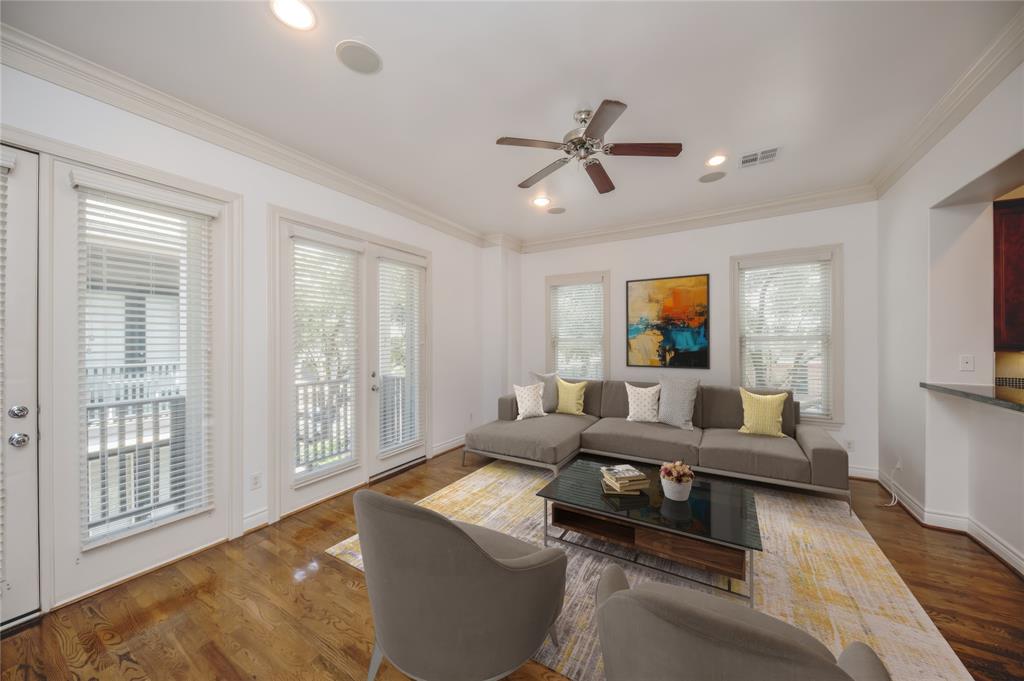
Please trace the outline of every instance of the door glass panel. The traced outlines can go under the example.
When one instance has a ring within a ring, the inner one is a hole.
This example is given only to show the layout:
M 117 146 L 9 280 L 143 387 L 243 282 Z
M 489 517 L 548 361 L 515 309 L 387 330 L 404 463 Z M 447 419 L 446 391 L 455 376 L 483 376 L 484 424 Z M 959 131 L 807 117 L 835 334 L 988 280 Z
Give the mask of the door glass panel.
M 356 410 L 359 327 L 359 255 L 354 252 L 310 241 L 295 239 L 293 243 L 293 319 L 295 432 L 294 475 L 299 479 L 353 463 L 356 455 Z
M 424 268 L 407 263 L 383 258 L 379 262 L 378 342 L 379 352 L 379 453 L 383 454 L 415 445 L 422 440 L 422 384 L 423 296 Z

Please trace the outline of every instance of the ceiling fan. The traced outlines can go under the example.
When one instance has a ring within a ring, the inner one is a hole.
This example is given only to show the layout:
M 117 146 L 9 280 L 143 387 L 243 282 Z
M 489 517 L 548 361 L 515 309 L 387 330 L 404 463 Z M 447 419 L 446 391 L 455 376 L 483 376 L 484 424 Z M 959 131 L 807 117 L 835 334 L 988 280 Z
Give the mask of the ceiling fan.
M 578 127 L 566 133 L 561 143 L 557 142 L 511 137 L 500 137 L 496 144 L 550 149 L 564 152 L 566 156 L 555 161 L 518 184 L 519 188 L 529 188 L 544 178 L 566 165 L 574 158 L 582 163 L 586 171 L 600 194 L 612 192 L 616 188 L 596 155 L 601 153 L 612 156 L 648 156 L 677 157 L 682 151 L 682 143 L 604 143 L 604 135 L 612 125 L 626 109 L 626 104 L 615 100 L 604 100 L 596 111 L 586 110 L 578 111 L 573 115 Z

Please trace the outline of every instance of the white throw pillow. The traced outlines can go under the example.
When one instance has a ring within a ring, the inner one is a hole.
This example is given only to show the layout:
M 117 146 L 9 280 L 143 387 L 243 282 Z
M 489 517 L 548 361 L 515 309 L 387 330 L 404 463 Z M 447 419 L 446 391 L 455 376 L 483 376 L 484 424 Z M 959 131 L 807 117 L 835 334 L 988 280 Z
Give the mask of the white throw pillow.
M 661 384 L 645 388 L 634 386 L 627 382 L 626 385 L 629 407 L 628 421 L 645 422 L 658 422 L 659 400 L 661 388 Z
M 692 421 L 697 392 L 700 382 L 698 378 L 672 378 L 659 381 L 662 388 L 659 400 L 659 421 L 682 429 L 693 430 L 694 428 Z
M 545 414 L 543 407 L 543 395 L 544 383 L 538 383 L 528 386 L 523 386 L 513 385 L 516 397 L 518 410 L 519 414 L 516 420 L 522 420 L 528 418 L 544 416 Z

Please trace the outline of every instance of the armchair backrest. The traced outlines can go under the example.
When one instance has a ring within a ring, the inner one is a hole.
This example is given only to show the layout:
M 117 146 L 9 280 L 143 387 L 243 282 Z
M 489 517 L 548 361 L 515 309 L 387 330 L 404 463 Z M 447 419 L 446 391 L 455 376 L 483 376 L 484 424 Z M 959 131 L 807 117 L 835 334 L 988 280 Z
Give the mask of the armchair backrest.
M 518 648 L 534 646 L 524 654 L 509 643 L 523 640 L 531 618 L 536 618 L 542 607 L 523 608 L 534 600 L 530 570 L 511 568 L 487 553 L 457 525 L 434 511 L 369 490 L 361 490 L 353 497 L 365 573 L 378 643 L 392 663 L 412 678 L 452 680 L 490 678 L 495 668 L 502 670 L 515 668 L 541 644 L 546 630 L 542 628 Z

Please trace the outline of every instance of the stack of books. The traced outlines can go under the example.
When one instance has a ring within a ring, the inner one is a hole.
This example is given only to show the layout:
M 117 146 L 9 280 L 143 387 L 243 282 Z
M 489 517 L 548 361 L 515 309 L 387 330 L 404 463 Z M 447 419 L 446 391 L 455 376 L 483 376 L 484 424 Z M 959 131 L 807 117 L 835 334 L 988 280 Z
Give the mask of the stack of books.
M 639 495 L 641 491 L 649 488 L 650 482 L 645 475 L 633 466 L 628 464 L 622 464 L 611 466 L 601 467 L 602 478 L 601 482 L 604 493 L 615 495 Z

